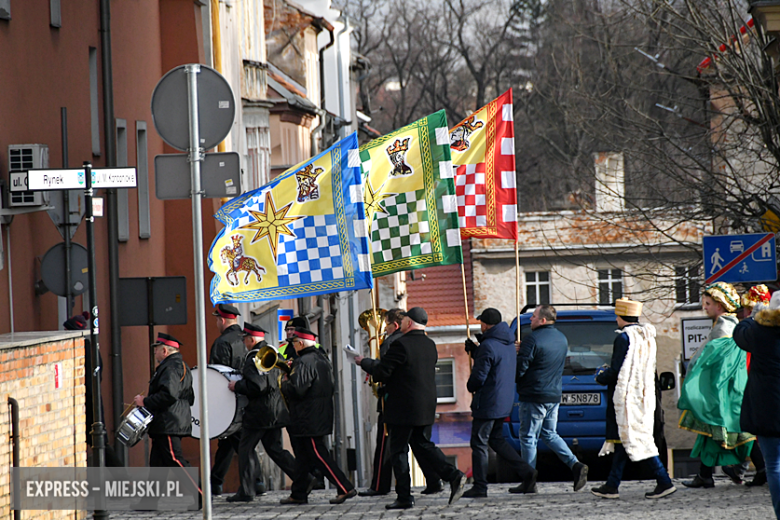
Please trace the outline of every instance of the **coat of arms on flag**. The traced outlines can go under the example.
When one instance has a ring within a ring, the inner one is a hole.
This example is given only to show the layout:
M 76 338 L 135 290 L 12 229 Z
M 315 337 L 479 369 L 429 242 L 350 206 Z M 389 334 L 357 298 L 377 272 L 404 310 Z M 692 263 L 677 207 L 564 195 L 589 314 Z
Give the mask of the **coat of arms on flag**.
M 357 138 L 357 134 L 353 134 L 312 159 L 285 172 L 266 185 L 236 198 L 221 208 L 215 216 L 225 227 L 214 240 L 208 258 L 208 266 L 215 274 L 211 284 L 211 299 L 213 303 L 244 302 L 289 298 L 373 287 Z
M 450 137 L 453 164 L 455 168 L 455 178 L 461 233 L 464 238 L 517 238 L 517 209 L 512 94 L 511 89 L 498 98 L 465 119 L 451 130 Z
M 374 276 L 383 276 L 400 271 L 440 265 L 462 263 L 462 254 L 446 116 L 444 111 L 440 111 L 361 146 L 360 151 L 364 181 L 365 206 L 370 227 L 372 271 Z

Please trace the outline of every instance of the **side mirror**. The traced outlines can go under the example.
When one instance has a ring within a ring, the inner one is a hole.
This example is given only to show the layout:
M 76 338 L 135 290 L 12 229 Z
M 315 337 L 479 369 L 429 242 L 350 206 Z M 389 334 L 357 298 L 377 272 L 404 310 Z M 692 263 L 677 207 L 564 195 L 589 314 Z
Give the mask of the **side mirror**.
M 669 390 L 674 389 L 676 385 L 674 373 L 670 372 L 662 372 L 659 376 L 659 382 L 661 391 L 665 391 Z

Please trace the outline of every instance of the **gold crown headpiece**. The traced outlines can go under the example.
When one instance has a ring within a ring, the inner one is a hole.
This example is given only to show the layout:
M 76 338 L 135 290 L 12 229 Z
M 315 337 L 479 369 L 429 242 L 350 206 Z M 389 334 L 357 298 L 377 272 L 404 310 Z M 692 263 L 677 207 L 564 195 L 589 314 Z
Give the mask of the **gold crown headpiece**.
M 409 144 L 410 138 L 407 138 L 402 141 L 400 139 L 396 140 L 393 146 L 387 147 L 387 154 L 391 154 L 408 150 L 408 146 Z

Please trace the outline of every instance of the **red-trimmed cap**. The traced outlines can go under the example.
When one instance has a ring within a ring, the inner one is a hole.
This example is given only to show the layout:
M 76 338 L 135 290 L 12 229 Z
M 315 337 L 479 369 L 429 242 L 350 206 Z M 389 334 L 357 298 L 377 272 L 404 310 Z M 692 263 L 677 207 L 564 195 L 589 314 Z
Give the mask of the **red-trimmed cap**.
M 157 340 L 151 346 L 163 345 L 178 349 L 182 348 L 181 347 L 181 342 L 174 337 L 170 335 L 163 333 L 158 333 Z
M 219 316 L 226 319 L 235 319 L 241 315 L 239 311 L 235 306 L 226 304 L 218 304 L 212 314 L 214 316 Z
M 316 334 L 309 330 L 305 328 L 301 327 L 296 327 L 294 331 L 293 330 L 293 335 L 302 339 L 314 341 L 316 340 Z
M 245 323 L 243 331 L 245 336 L 250 336 L 257 337 L 263 339 L 267 331 L 258 326 L 254 325 L 250 323 Z

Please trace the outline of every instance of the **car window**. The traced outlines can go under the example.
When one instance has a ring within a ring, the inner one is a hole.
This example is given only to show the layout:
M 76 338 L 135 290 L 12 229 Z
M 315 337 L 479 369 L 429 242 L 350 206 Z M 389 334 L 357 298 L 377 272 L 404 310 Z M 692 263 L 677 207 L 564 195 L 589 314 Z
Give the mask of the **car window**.
M 568 323 L 560 321 L 555 324 L 556 328 L 566 335 L 569 347 L 564 371 L 564 375 L 592 373 L 601 365 L 610 363 L 611 359 L 614 341 L 617 335 L 617 324 L 612 322 L 584 322 Z M 521 326 L 521 339 L 531 332 L 530 325 Z

